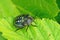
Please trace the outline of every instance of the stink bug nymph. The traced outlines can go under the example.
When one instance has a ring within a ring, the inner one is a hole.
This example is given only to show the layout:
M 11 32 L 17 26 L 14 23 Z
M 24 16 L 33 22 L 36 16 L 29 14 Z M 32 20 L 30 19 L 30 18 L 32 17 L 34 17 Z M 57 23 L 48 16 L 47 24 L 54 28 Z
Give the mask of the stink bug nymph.
M 13 22 L 15 26 L 17 29 L 18 30 L 23 28 L 27 26 L 28 29 L 29 25 L 31 25 L 31 24 L 34 20 L 35 19 L 28 14 L 23 14 L 18 16 L 14 19 L 14 22 Z

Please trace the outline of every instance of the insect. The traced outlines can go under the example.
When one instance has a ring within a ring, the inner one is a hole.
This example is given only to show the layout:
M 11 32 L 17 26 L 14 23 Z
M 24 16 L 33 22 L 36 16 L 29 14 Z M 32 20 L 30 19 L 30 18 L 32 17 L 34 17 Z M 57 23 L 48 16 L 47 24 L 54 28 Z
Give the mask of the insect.
M 14 20 L 14 24 L 18 29 L 17 30 L 21 29 L 27 26 L 27 27 L 26 31 L 28 29 L 29 25 L 32 25 L 32 23 L 34 20 L 34 18 L 28 14 L 24 14 L 17 16 Z

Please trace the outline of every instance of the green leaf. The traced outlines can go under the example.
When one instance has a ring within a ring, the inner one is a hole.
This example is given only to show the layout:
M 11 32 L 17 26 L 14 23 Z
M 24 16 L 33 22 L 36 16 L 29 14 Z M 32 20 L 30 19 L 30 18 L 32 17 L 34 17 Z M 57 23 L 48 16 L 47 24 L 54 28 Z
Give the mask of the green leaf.
M 2 18 L 0 21 L 0 32 L 4 33 L 2 35 L 9 40 L 59 40 L 60 38 L 60 25 L 55 21 L 48 19 L 44 19 L 40 20 L 42 19 L 37 19 L 35 20 L 36 24 L 36 27 L 32 26 L 33 25 L 29 26 L 29 27 L 27 31 L 26 31 L 25 27 L 24 29 L 21 29 L 17 31 L 13 30 L 17 28 L 12 28 L 15 26 L 10 25 L 10 24 L 6 19 Z
M 56 0 L 56 2 L 60 10 L 60 0 Z
M 0 40 L 8 40 L 3 37 L 1 31 L 0 34 Z
M 60 24 L 60 11 L 56 17 L 55 16 L 56 21 Z
M 0 0 L 0 18 L 7 17 L 11 17 L 12 16 L 13 17 L 19 14 L 19 13 L 16 8 L 16 7 L 12 2 L 11 0 Z
M 56 0 L 13 0 L 14 4 L 16 4 L 18 9 L 20 9 L 20 11 L 23 10 L 21 11 L 26 12 L 24 10 L 30 11 L 28 12 L 27 13 L 31 12 L 29 13 L 32 13 L 34 15 L 42 18 L 42 17 L 46 18 L 44 17 L 52 18 L 56 16 L 57 16 L 59 10 L 57 4 L 56 5 Z M 23 9 L 21 9 L 21 8 L 22 8 Z

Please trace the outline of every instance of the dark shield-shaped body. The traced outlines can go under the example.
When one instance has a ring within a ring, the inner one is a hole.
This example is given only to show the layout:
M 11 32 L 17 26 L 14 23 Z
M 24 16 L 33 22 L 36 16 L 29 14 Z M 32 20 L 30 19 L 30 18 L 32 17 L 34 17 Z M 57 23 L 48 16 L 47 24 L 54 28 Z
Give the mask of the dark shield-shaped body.
M 32 22 L 33 21 L 33 17 L 31 17 L 31 16 L 27 14 L 25 14 L 17 16 L 14 20 L 14 25 L 18 28 L 24 28 L 25 26 L 29 26 Z

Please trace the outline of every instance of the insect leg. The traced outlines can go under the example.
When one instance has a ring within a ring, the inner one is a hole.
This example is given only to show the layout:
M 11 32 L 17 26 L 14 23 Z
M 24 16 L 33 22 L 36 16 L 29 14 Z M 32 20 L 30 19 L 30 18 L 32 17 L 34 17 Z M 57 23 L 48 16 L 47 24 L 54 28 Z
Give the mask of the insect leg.
M 26 31 L 27 31 L 29 26 L 30 25 L 26 26 Z
M 19 28 L 15 30 L 15 32 L 19 30 Z

